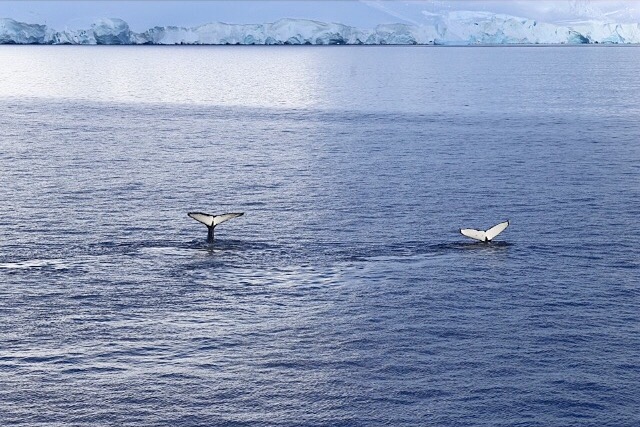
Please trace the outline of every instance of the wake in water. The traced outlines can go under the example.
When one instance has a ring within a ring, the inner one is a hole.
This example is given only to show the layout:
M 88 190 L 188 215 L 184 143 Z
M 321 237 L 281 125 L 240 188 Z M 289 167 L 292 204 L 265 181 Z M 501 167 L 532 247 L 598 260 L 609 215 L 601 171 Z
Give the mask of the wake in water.
M 27 260 L 14 262 L 6 262 L 0 263 L 0 270 L 20 270 L 41 269 L 64 270 L 68 269 L 69 265 L 65 261 L 57 259 L 31 259 Z

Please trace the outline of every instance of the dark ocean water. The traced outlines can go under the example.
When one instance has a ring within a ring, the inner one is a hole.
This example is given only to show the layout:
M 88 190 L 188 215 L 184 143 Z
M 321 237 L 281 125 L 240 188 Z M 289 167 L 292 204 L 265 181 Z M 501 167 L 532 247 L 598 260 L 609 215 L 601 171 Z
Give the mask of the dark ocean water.
M 640 426 L 640 64 L 640 48 L 400 48 L 274 48 L 32 47 L 2 46 L 0 56 L 0 425 L 340 426 Z M 244 211 L 245 215 L 217 227 L 215 244 L 206 245 L 206 228 L 185 215 L 192 210 L 212 212 Z M 487 228 L 508 218 L 512 225 L 490 245 L 476 244 L 457 233 L 460 227 Z

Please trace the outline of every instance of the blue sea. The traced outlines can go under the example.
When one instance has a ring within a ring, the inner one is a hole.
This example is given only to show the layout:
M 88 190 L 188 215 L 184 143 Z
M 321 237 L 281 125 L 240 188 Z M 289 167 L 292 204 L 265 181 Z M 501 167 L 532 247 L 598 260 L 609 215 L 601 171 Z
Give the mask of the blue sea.
M 229 47 L 1 46 L 0 57 L 0 425 L 15 426 L 640 426 L 640 47 Z M 186 216 L 189 211 L 246 213 L 217 227 L 215 243 L 206 244 L 207 228 Z M 485 229 L 508 219 L 511 226 L 488 245 L 460 236 L 459 228 Z

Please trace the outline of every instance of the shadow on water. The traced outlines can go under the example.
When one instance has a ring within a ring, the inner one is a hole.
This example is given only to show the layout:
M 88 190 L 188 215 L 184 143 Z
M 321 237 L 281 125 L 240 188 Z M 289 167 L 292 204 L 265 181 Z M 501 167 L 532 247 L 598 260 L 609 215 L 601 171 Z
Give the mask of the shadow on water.
M 490 242 L 486 243 L 482 242 L 465 242 L 445 243 L 430 245 L 429 248 L 433 251 L 453 251 L 457 250 L 462 251 L 501 251 L 506 250 L 510 247 L 514 246 L 514 244 L 508 242 L 501 241 L 497 242 Z
M 266 243 L 234 239 L 216 239 L 214 242 L 210 243 L 200 240 L 194 240 L 185 244 L 188 247 L 192 249 L 203 250 L 210 252 L 221 251 L 233 251 L 266 250 L 271 250 L 277 246 Z

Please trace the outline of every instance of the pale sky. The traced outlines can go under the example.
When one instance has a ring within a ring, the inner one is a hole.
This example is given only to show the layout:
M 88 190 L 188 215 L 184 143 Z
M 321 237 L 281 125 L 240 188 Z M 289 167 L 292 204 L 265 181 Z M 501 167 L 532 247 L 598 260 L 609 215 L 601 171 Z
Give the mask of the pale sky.
M 257 23 L 272 22 L 281 18 L 302 18 L 328 22 L 338 22 L 354 26 L 371 28 L 378 24 L 399 22 L 420 24 L 428 13 L 439 13 L 458 10 L 478 10 L 496 13 L 502 13 L 554 23 L 590 19 L 617 22 L 640 22 L 640 1 L 582 0 L 504 0 L 500 1 L 462 0 L 415 0 L 411 1 L 395 0 L 306 0 L 202 1 L 112 1 L 0 1 L 0 18 L 11 18 L 21 22 L 45 24 L 58 30 L 69 28 L 87 28 L 99 18 L 120 18 L 127 21 L 133 31 L 143 31 L 154 26 L 164 26 L 171 25 L 189 27 L 212 22 L 245 23 Z

